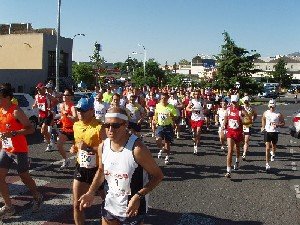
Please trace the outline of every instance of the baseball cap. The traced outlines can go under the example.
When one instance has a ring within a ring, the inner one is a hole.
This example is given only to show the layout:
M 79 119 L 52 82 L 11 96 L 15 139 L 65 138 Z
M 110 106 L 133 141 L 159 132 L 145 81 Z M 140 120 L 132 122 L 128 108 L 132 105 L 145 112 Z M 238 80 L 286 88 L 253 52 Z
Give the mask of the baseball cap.
M 45 87 L 45 85 L 44 84 L 40 82 L 41 83 L 36 84 L 38 85 L 35 87 L 40 89 Z
M 231 95 L 231 102 L 238 102 L 239 99 L 237 95 Z
M 276 101 L 274 99 L 270 99 L 272 100 L 269 100 L 268 106 L 270 107 L 271 106 L 275 107 L 276 105 Z
M 50 83 L 47 83 L 45 87 L 48 88 L 52 88 L 54 86 Z
M 78 111 L 86 112 L 87 111 L 91 109 L 93 109 L 94 105 L 94 101 L 93 98 L 84 98 L 84 97 L 80 99 L 75 107 Z

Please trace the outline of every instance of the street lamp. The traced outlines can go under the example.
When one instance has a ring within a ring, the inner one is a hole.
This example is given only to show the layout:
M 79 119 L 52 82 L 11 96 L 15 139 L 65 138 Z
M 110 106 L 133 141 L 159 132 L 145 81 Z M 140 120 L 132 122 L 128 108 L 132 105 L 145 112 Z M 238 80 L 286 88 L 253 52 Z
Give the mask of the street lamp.
M 143 54 L 143 66 L 144 76 L 145 78 L 146 70 L 145 72 L 146 58 L 146 50 L 144 45 L 140 44 L 137 45 L 143 48 L 143 53 L 133 52 L 132 53 L 133 55 L 142 54 Z
M 73 41 L 73 47 L 74 45 L 74 41 L 75 37 L 80 36 L 84 36 L 85 38 L 85 34 L 81 33 L 82 34 L 79 33 L 77 34 L 75 34 L 72 39 Z M 73 51 L 72 58 L 74 58 L 74 50 L 71 50 Z M 74 47 L 72 48 L 74 49 Z

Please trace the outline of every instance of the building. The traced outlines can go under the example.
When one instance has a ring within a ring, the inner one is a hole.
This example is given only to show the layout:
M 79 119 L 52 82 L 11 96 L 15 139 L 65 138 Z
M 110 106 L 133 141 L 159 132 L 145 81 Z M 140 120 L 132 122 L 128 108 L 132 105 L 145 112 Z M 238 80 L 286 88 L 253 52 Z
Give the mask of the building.
M 30 23 L 24 24 L 0 24 L 0 83 L 7 82 L 11 83 L 16 92 L 34 93 L 36 84 L 39 82 L 45 82 L 52 79 L 55 83 L 56 73 L 56 30 L 47 28 L 43 29 L 33 29 Z M 66 86 L 72 86 L 72 81 L 71 77 L 72 71 L 72 51 L 73 39 L 61 37 L 60 42 L 60 69 L 59 73 L 60 79 L 60 89 Z

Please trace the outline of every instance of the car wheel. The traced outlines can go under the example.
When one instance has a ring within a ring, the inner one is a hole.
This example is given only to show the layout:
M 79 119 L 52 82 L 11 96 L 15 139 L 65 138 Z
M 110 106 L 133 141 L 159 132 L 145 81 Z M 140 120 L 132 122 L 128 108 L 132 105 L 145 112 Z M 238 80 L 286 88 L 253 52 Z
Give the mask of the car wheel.
M 36 130 L 38 125 L 38 121 L 36 117 L 30 117 L 29 119 L 31 124 L 34 128 Z

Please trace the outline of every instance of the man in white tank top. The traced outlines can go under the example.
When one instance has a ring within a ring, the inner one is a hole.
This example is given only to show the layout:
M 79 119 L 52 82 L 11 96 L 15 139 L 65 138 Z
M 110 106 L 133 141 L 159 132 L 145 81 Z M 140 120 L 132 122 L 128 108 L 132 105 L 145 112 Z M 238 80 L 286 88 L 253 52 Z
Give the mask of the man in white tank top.
M 264 132 L 264 140 L 266 147 L 266 172 L 270 172 L 270 167 L 269 163 L 270 159 L 270 153 L 271 155 L 271 161 L 275 160 L 276 145 L 278 141 L 279 126 L 280 127 L 284 127 L 285 123 L 283 115 L 275 110 L 276 106 L 276 103 L 274 99 L 271 99 L 268 104 L 269 110 L 268 110 L 263 113 L 262 120 L 262 124 L 261 131 Z M 270 148 L 272 148 L 271 152 Z
M 126 128 L 128 124 L 128 117 L 125 110 L 118 107 L 110 108 L 105 116 L 105 122 L 103 125 L 106 129 L 107 139 L 99 147 L 99 168 L 87 193 L 80 198 L 80 208 L 90 207 L 96 192 L 105 179 L 105 185 L 106 195 L 102 210 L 102 225 L 127 224 L 143 224 L 144 219 L 147 211 L 147 195 L 160 183 L 163 178 L 162 172 L 154 160 L 149 150 L 136 135 L 130 134 Z M 150 179 L 148 181 L 148 173 Z

